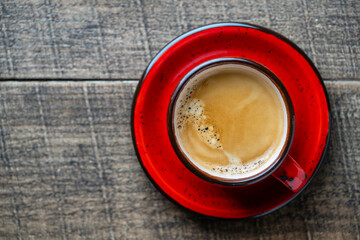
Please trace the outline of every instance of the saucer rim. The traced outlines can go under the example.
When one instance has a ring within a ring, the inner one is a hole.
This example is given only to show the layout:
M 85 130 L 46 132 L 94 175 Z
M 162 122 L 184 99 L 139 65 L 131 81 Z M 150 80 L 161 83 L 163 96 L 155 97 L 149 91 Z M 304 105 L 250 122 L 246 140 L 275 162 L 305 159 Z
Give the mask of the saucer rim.
M 283 207 L 300 195 L 306 188 L 317 173 L 325 157 L 329 143 L 330 137 L 332 116 L 330 107 L 328 94 L 323 79 L 311 59 L 307 56 L 305 52 L 293 42 L 281 34 L 267 28 L 257 25 L 244 22 L 221 22 L 201 26 L 193 29 L 180 35 L 172 40 L 161 49 L 150 62 L 144 71 L 139 81 L 134 94 L 131 110 L 131 132 L 133 144 L 137 158 L 143 170 L 150 181 L 155 187 L 160 192 L 168 199 L 176 205 L 185 210 L 194 214 L 211 219 L 240 220 L 260 217 L 271 213 Z M 272 209 L 262 213 L 246 217 L 228 217 L 214 216 L 198 212 L 186 207 L 174 199 L 168 194 L 157 184 L 144 165 L 139 153 L 135 137 L 134 115 L 136 103 L 143 83 L 152 67 L 156 64 L 157 60 L 172 46 L 183 39 L 199 32 L 218 27 L 235 27 L 252 28 L 272 35 L 278 38 L 288 44 L 298 52 L 309 64 L 318 78 L 324 93 L 327 105 L 328 115 L 328 130 L 326 138 L 326 142 L 320 158 L 315 169 L 305 185 L 293 196 L 288 200 Z

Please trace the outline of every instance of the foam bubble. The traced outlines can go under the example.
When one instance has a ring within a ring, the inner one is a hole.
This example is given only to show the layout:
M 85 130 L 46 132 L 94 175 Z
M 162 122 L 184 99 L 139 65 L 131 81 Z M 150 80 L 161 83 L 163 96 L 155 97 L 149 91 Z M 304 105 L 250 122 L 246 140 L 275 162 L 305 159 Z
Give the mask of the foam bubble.
M 178 115 L 178 128 L 182 128 L 186 122 L 191 123 L 192 127 L 196 129 L 199 136 L 204 143 L 213 148 L 222 149 L 220 133 L 214 126 L 210 124 L 204 110 L 205 105 L 201 100 L 194 98 L 187 98 L 184 103 L 180 108 Z

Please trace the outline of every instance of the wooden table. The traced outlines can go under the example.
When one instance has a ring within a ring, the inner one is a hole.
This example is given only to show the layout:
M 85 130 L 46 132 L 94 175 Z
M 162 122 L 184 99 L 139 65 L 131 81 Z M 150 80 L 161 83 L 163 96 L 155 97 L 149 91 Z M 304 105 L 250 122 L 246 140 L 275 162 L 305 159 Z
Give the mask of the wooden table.
M 263 0 L 251 1 L 183 1 L 101 0 L 77 1 L 63 0 L 25 1 L 6 0 L 0 2 L 0 76 L 4 81 L 0 85 L 0 238 L 5 239 L 261 239 L 360 239 L 359 230 L 360 108 L 360 1 L 305 0 L 284 2 Z M 132 97 L 138 80 L 149 61 L 168 42 L 178 35 L 201 25 L 225 21 L 249 22 L 270 28 L 288 37 L 302 48 L 314 62 L 325 80 L 333 113 L 330 145 L 324 162 L 317 175 L 305 191 L 291 203 L 277 211 L 261 218 L 237 221 L 211 220 L 185 211 L 172 203 L 154 188 L 141 169 L 132 146 L 129 121 Z

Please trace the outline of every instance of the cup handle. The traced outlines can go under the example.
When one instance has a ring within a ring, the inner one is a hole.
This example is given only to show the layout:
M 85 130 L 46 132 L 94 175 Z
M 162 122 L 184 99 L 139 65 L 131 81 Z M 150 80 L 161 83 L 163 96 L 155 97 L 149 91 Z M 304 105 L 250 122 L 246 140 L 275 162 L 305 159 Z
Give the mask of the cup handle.
M 272 174 L 273 178 L 274 177 L 281 182 L 292 191 L 294 192 L 298 192 L 304 186 L 307 181 L 306 180 L 308 177 L 304 170 L 299 165 L 290 155 L 287 155 L 285 159 L 281 165 Z

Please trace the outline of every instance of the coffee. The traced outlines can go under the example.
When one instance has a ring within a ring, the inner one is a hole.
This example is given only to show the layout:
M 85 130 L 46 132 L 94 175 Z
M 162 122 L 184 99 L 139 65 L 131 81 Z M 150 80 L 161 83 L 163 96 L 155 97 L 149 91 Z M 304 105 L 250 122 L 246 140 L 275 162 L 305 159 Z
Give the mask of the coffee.
M 181 150 L 192 164 L 208 175 L 221 178 L 230 179 L 248 178 L 254 176 L 273 164 L 278 158 L 286 142 L 288 131 L 288 116 L 285 103 L 280 92 L 274 83 L 263 73 L 252 67 L 240 64 L 230 63 L 232 64 L 223 64 L 203 70 L 189 79 L 177 98 L 174 110 L 174 132 Z

